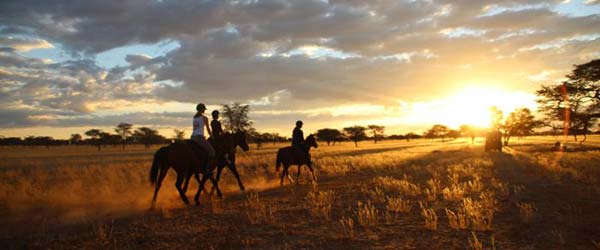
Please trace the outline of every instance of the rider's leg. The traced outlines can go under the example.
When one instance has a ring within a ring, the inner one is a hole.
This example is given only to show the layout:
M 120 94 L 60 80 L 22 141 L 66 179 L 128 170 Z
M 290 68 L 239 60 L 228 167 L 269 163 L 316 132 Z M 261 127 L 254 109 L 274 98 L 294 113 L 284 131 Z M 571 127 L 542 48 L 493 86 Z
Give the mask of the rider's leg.
M 215 165 L 215 157 L 216 153 L 214 149 L 210 143 L 205 139 L 203 137 L 198 140 L 200 147 L 202 147 L 208 154 L 208 167 L 209 171 L 212 171 L 214 169 Z

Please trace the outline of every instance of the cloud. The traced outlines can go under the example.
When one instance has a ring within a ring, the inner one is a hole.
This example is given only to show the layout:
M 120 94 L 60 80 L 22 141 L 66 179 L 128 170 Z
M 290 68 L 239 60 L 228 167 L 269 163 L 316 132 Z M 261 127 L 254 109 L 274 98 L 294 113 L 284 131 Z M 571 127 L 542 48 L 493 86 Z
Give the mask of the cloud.
M 314 123 L 325 126 L 338 119 L 350 123 L 365 119 L 376 121 L 378 116 L 388 116 L 387 108 L 397 105 L 398 100 L 413 102 L 438 98 L 469 83 L 532 91 L 552 73 L 552 77 L 565 75 L 574 64 L 583 63 L 600 55 L 598 33 L 600 14 L 575 17 L 559 14 L 552 9 L 559 1 L 528 0 L 468 1 L 309 0 L 304 1 L 269 0 L 247 1 L 77 1 L 57 0 L 45 1 L 22 0 L 0 2 L 0 109 L 4 127 L 51 125 L 56 126 L 107 124 L 130 117 L 138 123 L 153 122 L 166 125 L 188 124 L 186 118 L 167 119 L 168 113 L 132 111 L 126 116 L 118 111 L 125 105 L 139 107 L 146 103 L 192 103 L 203 102 L 217 105 L 236 101 L 252 104 L 257 126 L 273 128 L 287 124 L 286 119 L 312 119 Z M 176 41 L 180 47 L 159 56 L 147 56 L 148 52 L 133 51 L 123 56 L 128 65 L 111 68 L 102 68 L 95 57 L 100 52 L 129 45 L 154 44 L 160 41 Z M 42 56 L 25 53 L 42 47 L 72 55 L 68 59 L 52 61 Z M 368 118 L 334 113 L 358 103 L 362 108 L 375 107 Z M 323 107 L 336 107 L 334 112 Z
M 10 48 L 16 51 L 25 52 L 36 49 L 42 49 L 55 48 L 52 44 L 45 40 L 41 39 L 24 39 L 9 37 L 0 37 L 0 47 Z

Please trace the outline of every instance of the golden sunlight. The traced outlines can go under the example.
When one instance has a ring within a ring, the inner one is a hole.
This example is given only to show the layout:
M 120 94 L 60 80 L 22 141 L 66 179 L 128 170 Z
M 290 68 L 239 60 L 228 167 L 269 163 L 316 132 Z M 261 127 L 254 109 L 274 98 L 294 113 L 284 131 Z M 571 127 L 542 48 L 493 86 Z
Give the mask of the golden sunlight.
M 505 117 L 509 113 L 520 107 L 525 107 L 535 111 L 536 106 L 535 99 L 535 95 L 523 92 L 512 92 L 500 88 L 488 87 L 475 86 L 471 87 L 466 87 L 450 95 L 446 98 L 428 102 L 421 102 L 413 103 L 407 113 L 408 123 L 417 123 L 444 124 L 453 128 L 457 128 L 463 124 L 467 124 L 479 127 L 485 128 L 490 126 L 490 107 L 495 106 L 499 108 L 503 112 Z
M 525 107 L 534 110 L 536 106 L 534 95 L 522 92 L 511 92 L 500 89 L 480 87 L 468 87 L 456 93 L 446 100 L 447 104 L 445 110 L 440 118 L 444 120 L 442 123 L 455 127 L 465 124 L 486 128 L 490 126 L 490 107 L 495 106 L 499 108 L 503 112 L 505 116 L 509 113 L 520 107 Z

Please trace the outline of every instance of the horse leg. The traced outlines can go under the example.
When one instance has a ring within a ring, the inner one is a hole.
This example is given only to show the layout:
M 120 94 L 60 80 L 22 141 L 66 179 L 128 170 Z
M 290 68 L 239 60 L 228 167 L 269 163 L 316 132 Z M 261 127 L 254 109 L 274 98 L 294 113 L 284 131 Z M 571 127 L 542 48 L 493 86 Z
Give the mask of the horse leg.
M 213 178 L 212 173 L 210 173 L 209 175 L 208 173 L 208 178 L 209 178 L 213 185 L 216 189 L 217 193 L 217 195 L 219 198 L 223 198 L 223 196 L 218 186 L 218 181 Z
M 296 183 L 297 185 L 301 184 L 299 182 L 299 178 L 301 173 L 301 169 L 302 165 L 300 164 L 298 165 L 298 169 Z
M 197 192 L 194 198 L 196 205 L 200 205 L 199 199 L 201 192 L 204 188 L 205 183 L 208 178 L 207 175 L 203 175 L 203 177 L 201 181 L 199 178 L 199 174 L 196 173 L 194 176 L 197 181 L 198 181 L 199 185 Z
M 189 205 L 189 200 L 188 200 L 182 187 L 182 185 L 184 181 L 184 176 L 178 173 L 177 176 L 177 180 L 175 184 L 176 187 L 179 192 L 181 198 L 186 205 Z
M 281 186 L 285 185 L 284 184 L 284 178 L 287 174 L 288 167 L 289 167 L 288 165 L 284 165 L 283 168 L 281 175 L 280 187 Z
M 313 183 L 316 184 L 317 182 L 316 176 L 315 175 L 314 170 L 311 164 L 309 164 L 307 165 L 312 175 Z
M 293 179 L 290 175 L 289 172 L 289 168 L 292 166 L 288 166 L 286 169 L 286 175 L 288 179 L 290 182 L 290 183 L 294 183 Z
M 238 185 L 241 191 L 244 191 L 245 189 L 245 188 L 241 180 L 235 164 L 236 163 L 231 163 L 231 164 L 227 166 L 229 168 L 236 178 L 238 183 Z
M 220 177 L 222 173 L 222 171 L 224 168 L 224 166 L 220 165 L 217 168 L 216 182 L 218 183 L 220 181 Z M 211 190 L 212 191 L 210 193 L 211 197 L 214 192 L 216 188 L 216 187 L 214 184 Z
M 158 179 L 155 185 L 155 190 L 152 201 L 151 209 L 153 209 L 155 206 L 156 201 L 158 193 L 160 189 L 162 182 L 166 175 L 168 170 L 168 168 L 164 167 L 165 168 L 161 168 Z
M 191 174 L 188 174 L 185 179 L 185 181 L 183 185 L 183 192 L 186 193 L 188 188 L 189 182 L 192 176 Z

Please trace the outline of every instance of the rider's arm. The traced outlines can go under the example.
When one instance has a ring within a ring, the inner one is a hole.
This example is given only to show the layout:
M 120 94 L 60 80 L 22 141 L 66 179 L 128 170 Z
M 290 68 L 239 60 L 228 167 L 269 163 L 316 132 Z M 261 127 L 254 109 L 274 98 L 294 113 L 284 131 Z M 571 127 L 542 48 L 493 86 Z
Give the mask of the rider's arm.
M 209 135 L 212 137 L 212 133 L 210 128 L 208 118 L 205 116 L 203 116 L 204 123 Z

